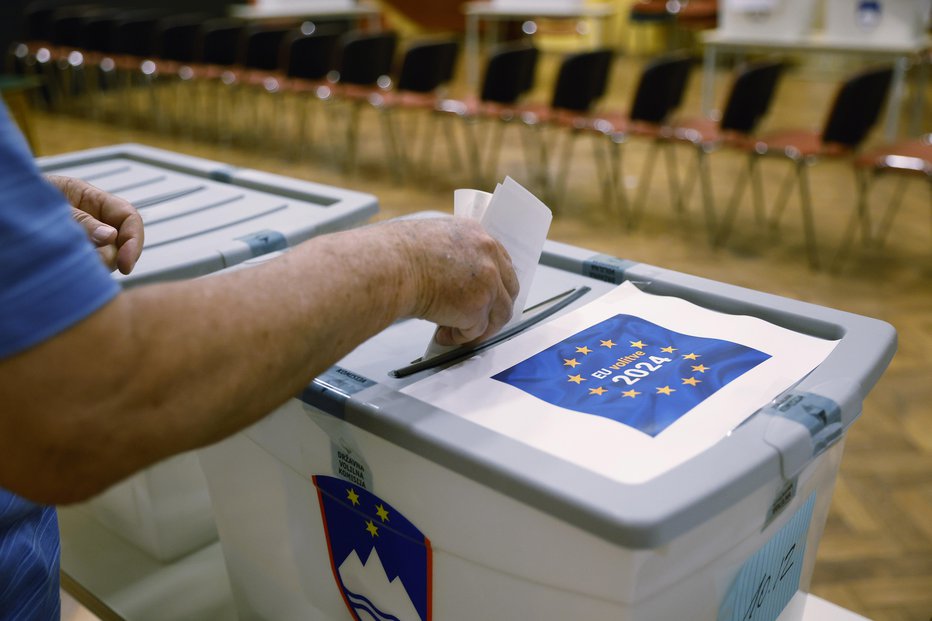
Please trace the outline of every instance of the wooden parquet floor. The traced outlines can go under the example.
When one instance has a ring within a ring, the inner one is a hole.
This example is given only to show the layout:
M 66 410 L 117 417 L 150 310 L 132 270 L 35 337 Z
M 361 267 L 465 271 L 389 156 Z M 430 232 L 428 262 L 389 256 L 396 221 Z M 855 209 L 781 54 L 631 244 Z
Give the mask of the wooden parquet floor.
M 917 182 L 911 187 L 884 249 L 857 249 L 838 273 L 811 271 L 806 261 L 798 203 L 790 202 L 779 237 L 758 230 L 746 205 L 739 218 L 732 239 L 723 249 L 712 249 L 705 240 L 698 200 L 693 200 L 686 221 L 675 217 L 661 166 L 651 192 L 648 213 L 636 231 L 628 231 L 597 194 L 590 151 L 581 145 L 573 162 L 569 198 L 554 221 L 551 238 L 627 258 L 890 321 L 899 331 L 899 350 L 890 367 L 864 403 L 864 413 L 847 435 L 847 446 L 811 588 L 813 593 L 877 621 L 929 621 L 932 617 L 932 237 L 930 193 Z M 450 210 L 453 188 L 472 185 L 437 152 L 437 172 L 396 184 L 384 164 L 380 130 L 373 116 L 363 117 L 358 171 L 344 176 L 326 154 L 306 154 L 299 159 L 282 157 L 267 144 L 241 148 L 177 138 L 145 128 L 136 130 L 37 112 L 36 123 L 40 155 L 129 141 L 140 142 L 240 165 L 374 193 L 380 199 L 382 218 L 428 209 Z M 831 100 L 838 74 L 797 69 L 785 78 L 765 127 L 818 126 Z M 835 246 L 856 199 L 849 168 L 842 164 L 820 164 L 812 170 L 812 185 L 820 240 L 825 257 Z M 638 70 L 636 60 L 618 62 L 607 106 L 625 106 Z M 741 160 L 723 152 L 711 158 L 716 188 L 721 197 L 730 188 Z M 507 140 L 499 172 L 527 180 L 516 133 Z M 636 142 L 627 146 L 626 175 L 635 183 L 646 148 Z M 693 76 L 685 108 L 698 112 L 699 74 Z M 873 209 L 881 209 L 894 184 L 885 180 L 877 186 Z M 766 196 L 773 198 L 780 169 L 767 163 Z M 922 122 L 925 132 L 932 130 L 931 88 Z M 546 81 L 535 96 L 546 98 Z

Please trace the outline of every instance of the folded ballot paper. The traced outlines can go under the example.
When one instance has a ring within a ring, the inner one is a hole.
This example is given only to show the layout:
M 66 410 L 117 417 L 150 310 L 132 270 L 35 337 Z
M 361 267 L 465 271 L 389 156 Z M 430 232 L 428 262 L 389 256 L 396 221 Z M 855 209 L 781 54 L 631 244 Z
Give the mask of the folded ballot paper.
M 511 321 L 501 329 L 506 329 L 520 321 L 534 275 L 552 219 L 552 212 L 539 199 L 510 177 L 506 177 L 503 183 L 497 185 L 493 194 L 471 189 L 459 189 L 454 192 L 454 216 L 478 220 L 489 234 L 503 245 L 511 258 L 520 288 L 514 304 L 514 311 Z M 439 345 L 432 339 L 423 358 L 427 359 L 455 348 Z
M 589 304 L 525 331 L 503 343 L 402 389 L 409 395 L 536 448 L 628 484 L 640 484 L 665 473 L 714 445 L 745 420 L 824 361 L 838 343 L 790 331 L 754 317 L 718 313 L 678 298 L 646 293 L 626 282 Z

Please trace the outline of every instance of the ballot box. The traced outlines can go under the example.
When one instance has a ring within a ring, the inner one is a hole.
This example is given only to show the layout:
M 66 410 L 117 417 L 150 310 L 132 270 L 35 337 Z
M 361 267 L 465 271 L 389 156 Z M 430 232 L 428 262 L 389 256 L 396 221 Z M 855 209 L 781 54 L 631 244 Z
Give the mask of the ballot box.
M 885 369 L 895 350 L 895 330 L 883 322 L 547 241 L 520 322 L 482 345 L 421 359 L 435 326 L 417 319 L 397 322 L 353 351 L 270 416 L 226 440 L 200 451 L 240 619 L 459 621 L 476 619 L 774 621 L 795 593 L 808 587 L 848 428 L 861 413 L 862 400 Z
M 848 42 L 863 45 L 887 45 L 897 47 L 918 44 L 926 39 L 932 1 L 928 0 L 826 0 L 824 39 L 835 42 Z
M 720 5 L 719 32 L 724 36 L 740 40 L 788 42 L 799 41 L 807 37 L 811 32 L 817 3 L 810 0 L 727 0 Z
M 45 173 L 81 178 L 134 204 L 145 223 L 145 248 L 133 272 L 129 276 L 114 275 L 124 287 L 205 275 L 299 243 L 316 235 L 351 227 L 369 218 L 378 210 L 374 196 L 252 170 L 136 144 L 123 144 L 38 159 L 39 168 Z M 217 539 L 206 483 L 195 453 L 186 453 L 166 460 L 123 481 L 87 503 L 92 513 L 105 525 L 159 560 L 172 560 Z

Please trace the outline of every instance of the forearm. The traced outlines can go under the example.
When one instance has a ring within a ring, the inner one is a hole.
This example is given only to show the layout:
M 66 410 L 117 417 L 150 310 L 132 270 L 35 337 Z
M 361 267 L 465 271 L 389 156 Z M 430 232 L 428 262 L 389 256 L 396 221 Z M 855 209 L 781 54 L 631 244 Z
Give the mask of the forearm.
M 17 409 L 18 416 L 5 416 L 0 440 L 7 464 L 0 484 L 39 500 L 62 503 L 85 497 L 139 468 L 174 453 L 217 440 L 267 414 L 335 360 L 400 316 L 415 312 L 409 264 L 393 237 L 379 239 L 377 230 L 364 229 L 302 245 L 280 259 L 259 267 L 195 281 L 164 284 L 128 291 L 76 327 L 37 348 L 1 363 L 4 409 Z

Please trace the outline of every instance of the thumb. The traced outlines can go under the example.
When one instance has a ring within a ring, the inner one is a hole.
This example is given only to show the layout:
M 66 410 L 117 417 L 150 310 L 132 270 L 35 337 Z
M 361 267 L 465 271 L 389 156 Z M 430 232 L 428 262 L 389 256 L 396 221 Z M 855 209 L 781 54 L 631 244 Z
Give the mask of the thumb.
M 103 246 L 115 243 L 117 236 L 117 229 L 98 220 L 86 212 L 72 206 L 72 216 L 84 229 L 89 238 L 98 246 Z

